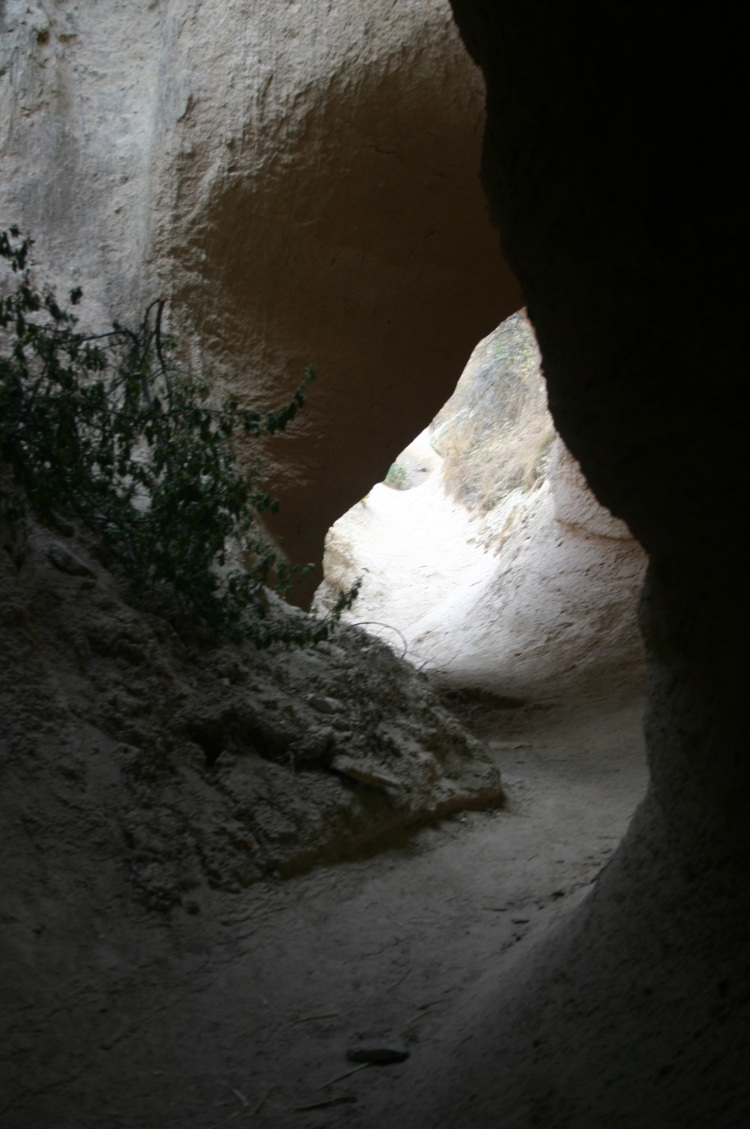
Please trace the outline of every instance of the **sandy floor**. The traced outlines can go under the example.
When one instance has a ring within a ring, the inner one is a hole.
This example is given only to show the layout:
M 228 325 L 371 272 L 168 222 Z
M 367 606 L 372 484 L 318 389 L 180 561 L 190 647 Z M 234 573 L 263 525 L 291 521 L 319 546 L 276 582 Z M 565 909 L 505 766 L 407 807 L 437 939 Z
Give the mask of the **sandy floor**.
M 486 713 L 474 719 L 479 733 L 491 741 L 510 799 L 507 811 L 459 816 L 373 858 L 319 870 L 302 878 L 252 888 L 241 896 L 219 894 L 207 913 L 128 923 L 109 920 L 91 940 L 89 964 L 57 971 L 64 985 L 43 1029 L 34 1033 L 40 1057 L 48 1062 L 47 1086 L 25 1092 L 21 1083 L 11 1106 L 0 1107 L 0 1120 L 6 1129 L 111 1127 L 205 1129 L 223 1125 L 313 1129 L 342 1126 L 419 1125 L 419 1112 L 409 1109 L 410 1087 L 430 1073 L 431 1056 L 444 1039 L 453 1006 L 491 965 L 498 971 L 583 898 L 616 845 L 646 785 L 638 702 L 615 706 L 588 704 Z M 402 1064 L 354 1069 L 346 1054 L 359 1035 L 404 1040 L 410 1053 Z

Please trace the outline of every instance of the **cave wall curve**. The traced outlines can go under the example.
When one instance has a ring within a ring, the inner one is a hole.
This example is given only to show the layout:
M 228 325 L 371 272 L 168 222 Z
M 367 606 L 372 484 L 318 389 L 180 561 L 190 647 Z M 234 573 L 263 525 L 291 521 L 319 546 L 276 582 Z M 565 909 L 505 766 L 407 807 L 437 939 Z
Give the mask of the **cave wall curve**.
M 475 341 L 518 305 L 517 287 L 502 260 L 477 181 L 484 110 L 481 76 L 463 50 L 446 0 L 383 4 L 335 0 L 323 6 L 287 0 L 228 0 L 220 9 L 191 0 L 87 5 L 65 0 L 56 5 L 9 3 L 3 11 L 2 122 L 4 179 L 0 200 L 4 225 L 17 221 L 37 238 L 37 254 L 61 284 L 83 284 L 92 321 L 135 312 L 158 291 L 169 297 L 172 327 L 223 386 L 262 406 L 276 406 L 295 388 L 306 365 L 315 364 L 319 374 L 296 432 L 270 450 L 272 485 L 283 503 L 276 534 L 294 559 L 321 559 L 324 531 L 366 490 L 448 396 Z
M 706 668 L 722 669 L 725 686 L 743 676 L 736 661 L 739 638 L 747 628 L 746 601 L 739 598 L 750 546 L 745 520 L 748 476 L 743 451 L 744 420 L 737 409 L 745 382 L 744 322 L 748 285 L 741 258 L 748 241 L 748 214 L 738 179 L 732 129 L 741 103 L 738 72 L 727 64 L 733 40 L 725 27 L 704 36 L 694 17 L 674 26 L 664 17 L 649 21 L 646 4 L 595 14 L 575 0 L 554 11 L 548 3 L 503 6 L 493 13 L 484 3 L 468 0 L 454 4 L 467 43 L 486 70 L 488 117 L 482 173 L 507 254 L 520 279 L 543 354 L 551 410 L 559 430 L 600 500 L 634 532 L 651 556 L 650 580 L 642 614 L 655 677 L 669 668 L 696 679 L 691 692 L 717 712 L 721 694 Z M 721 790 L 720 777 L 695 745 L 693 769 L 710 792 Z M 726 757 L 717 746 L 712 753 L 746 781 L 748 761 Z M 692 60 L 697 52 L 705 62 L 705 81 L 696 83 Z M 651 764 L 658 786 L 664 764 L 655 749 Z M 675 787 L 664 790 L 668 811 L 675 804 Z
M 750 773 L 743 705 L 747 697 L 750 614 L 745 589 L 750 559 L 747 514 L 746 422 L 739 407 L 746 382 L 745 330 L 749 220 L 739 147 L 748 89 L 738 16 L 639 3 L 599 7 L 583 2 L 451 0 L 464 40 L 485 74 L 488 106 L 482 173 L 490 204 L 538 336 L 555 423 L 599 499 L 636 534 L 651 558 L 640 609 L 650 680 L 644 728 L 652 783 L 628 834 L 591 896 L 558 937 L 497 991 L 478 1025 L 482 1056 L 463 1055 L 462 1099 L 477 1097 L 482 1109 L 456 1106 L 458 1124 L 504 1124 L 498 1111 L 513 1107 L 514 1125 L 721 1126 L 744 1125 L 750 1112 L 747 1060 L 750 831 L 745 809 Z M 492 1053 L 502 1054 L 503 1078 L 493 1083 L 486 1066 Z

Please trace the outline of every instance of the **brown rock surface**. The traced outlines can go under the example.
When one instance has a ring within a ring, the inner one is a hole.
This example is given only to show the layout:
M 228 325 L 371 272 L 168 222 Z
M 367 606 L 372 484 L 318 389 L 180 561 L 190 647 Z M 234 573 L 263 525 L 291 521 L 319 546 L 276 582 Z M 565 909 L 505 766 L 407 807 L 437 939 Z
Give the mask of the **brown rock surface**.
M 1 17 L 3 169 L 0 214 L 35 235 L 40 258 L 66 283 L 81 282 L 90 299 L 89 316 L 96 321 L 140 309 L 159 290 L 171 300 L 172 320 L 198 360 L 244 397 L 268 407 L 285 398 L 311 362 L 320 372 L 303 419 L 275 467 L 275 485 L 283 503 L 277 535 L 295 560 L 320 560 L 325 529 L 373 483 L 446 398 L 474 342 L 517 303 L 516 287 L 502 263 L 477 181 L 483 114 L 482 80 L 464 52 L 446 5 L 436 0 L 395 5 L 337 0 L 329 5 L 230 0 L 217 9 L 189 0 L 165 6 L 145 2 L 86 5 L 67 0 L 57 5 L 7 4 Z

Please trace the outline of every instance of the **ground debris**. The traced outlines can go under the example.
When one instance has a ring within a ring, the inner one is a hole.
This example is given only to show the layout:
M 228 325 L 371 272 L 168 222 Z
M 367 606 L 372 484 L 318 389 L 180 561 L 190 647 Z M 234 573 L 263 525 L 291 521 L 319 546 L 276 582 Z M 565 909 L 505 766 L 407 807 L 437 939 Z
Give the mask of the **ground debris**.
M 156 607 L 135 607 L 128 590 L 79 536 L 63 537 L 32 525 L 25 543 L 22 582 L 8 560 L 0 576 L 0 599 L 15 606 L 37 642 L 31 653 L 23 630 L 8 635 L 7 773 L 19 775 L 18 795 L 28 794 L 21 778 L 31 762 L 56 780 L 63 773 L 60 818 L 65 822 L 84 788 L 91 818 L 107 826 L 106 853 L 116 857 L 140 903 L 151 910 L 196 912 L 207 889 L 237 893 L 270 876 L 286 877 L 392 843 L 397 835 L 463 809 L 501 806 L 504 799 L 499 773 L 485 746 L 467 730 L 424 676 L 358 629 L 342 625 L 333 644 L 289 652 L 279 645 L 263 652 L 172 621 Z M 78 560 L 93 582 L 70 581 L 79 574 Z
M 312 1101 L 308 1103 L 299 1105 L 294 1107 L 296 1112 L 302 1112 L 311 1111 L 337 1105 L 355 1103 L 357 1099 L 356 1095 L 350 1094 L 346 1094 L 331 1098 Z

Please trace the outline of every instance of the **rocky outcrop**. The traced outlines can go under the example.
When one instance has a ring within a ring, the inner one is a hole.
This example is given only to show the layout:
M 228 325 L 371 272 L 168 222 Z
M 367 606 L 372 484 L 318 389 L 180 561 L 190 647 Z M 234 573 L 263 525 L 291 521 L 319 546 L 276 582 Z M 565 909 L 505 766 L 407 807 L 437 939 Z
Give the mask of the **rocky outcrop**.
M 168 910 L 218 889 L 236 892 L 271 874 L 291 874 L 368 849 L 399 832 L 460 810 L 499 807 L 504 802 L 499 774 L 483 744 L 468 734 L 426 680 L 394 657 L 386 646 L 343 626 L 332 639 L 303 651 L 277 646 L 266 652 L 218 638 L 199 624 L 160 615 L 157 601 L 133 604 L 132 595 L 103 564 L 96 544 L 76 537 L 71 529 L 54 533 L 32 525 L 26 534 L 0 517 L 0 618 L 4 631 L 0 679 L 5 850 L 17 879 L 4 904 L 6 913 L 20 912 L 27 892 L 57 882 L 58 867 L 66 870 L 70 904 L 86 903 L 90 892 L 83 877 L 88 853 L 109 871 L 111 887 L 151 909 Z M 47 875 L 23 860 L 38 850 L 55 854 Z M 279 604 L 270 614 L 301 616 Z
M 87 318 L 98 325 L 138 309 L 159 292 L 170 298 L 172 322 L 192 357 L 244 398 L 269 407 L 286 398 L 311 362 L 319 374 L 302 421 L 270 469 L 283 508 L 275 531 L 292 558 L 320 560 L 325 529 L 375 481 L 445 399 L 473 343 L 517 303 L 515 284 L 504 269 L 476 179 L 483 119 L 482 80 L 463 50 L 446 5 L 437 0 L 393 6 L 338 0 L 326 5 L 230 0 L 218 10 L 191 0 L 174 3 L 11 3 L 3 7 L 0 115 L 3 161 L 0 207 L 3 227 L 15 221 L 36 236 L 38 259 L 64 284 L 82 283 L 88 296 Z

